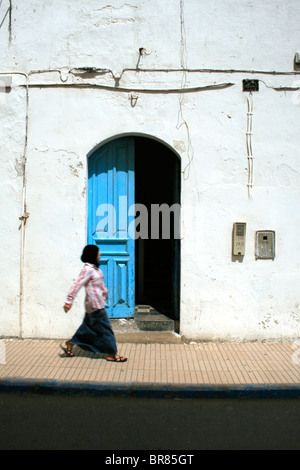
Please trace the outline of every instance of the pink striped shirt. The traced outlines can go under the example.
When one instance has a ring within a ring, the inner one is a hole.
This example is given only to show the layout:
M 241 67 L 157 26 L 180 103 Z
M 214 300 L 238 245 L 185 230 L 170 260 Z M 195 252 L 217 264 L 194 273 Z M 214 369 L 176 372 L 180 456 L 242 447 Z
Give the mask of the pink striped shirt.
M 75 297 L 81 287 L 85 286 L 86 293 L 85 302 L 85 309 L 88 314 L 99 309 L 105 308 L 105 300 L 107 299 L 108 291 L 103 281 L 103 274 L 101 270 L 97 268 L 92 264 L 86 263 L 81 272 L 78 278 L 74 283 L 67 297 L 66 304 L 72 305 Z

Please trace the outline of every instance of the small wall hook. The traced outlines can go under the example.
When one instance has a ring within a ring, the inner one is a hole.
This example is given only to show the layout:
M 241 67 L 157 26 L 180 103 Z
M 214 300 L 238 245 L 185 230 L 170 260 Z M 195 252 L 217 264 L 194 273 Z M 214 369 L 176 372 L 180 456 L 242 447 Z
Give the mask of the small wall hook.
M 131 107 L 135 107 L 136 104 L 138 99 L 138 95 L 134 93 L 131 93 L 129 96 L 130 101 L 131 103 Z

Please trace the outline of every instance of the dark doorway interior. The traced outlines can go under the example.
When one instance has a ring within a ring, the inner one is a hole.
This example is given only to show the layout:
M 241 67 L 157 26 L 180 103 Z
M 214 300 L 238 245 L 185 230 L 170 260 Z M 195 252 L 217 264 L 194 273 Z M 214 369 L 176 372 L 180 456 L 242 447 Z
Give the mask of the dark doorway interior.
M 174 239 L 174 233 L 172 229 L 170 239 L 162 239 L 161 232 L 159 239 L 150 239 L 151 221 L 151 204 L 167 204 L 171 206 L 175 203 L 180 203 L 180 162 L 176 154 L 164 145 L 152 139 L 141 137 L 135 137 L 135 203 L 144 204 L 148 208 L 149 222 L 149 234 L 148 239 L 137 239 L 135 243 L 136 295 L 136 304 L 150 305 L 163 314 L 175 320 L 179 320 L 180 268 L 180 239 Z M 175 226 L 171 222 L 171 227 Z

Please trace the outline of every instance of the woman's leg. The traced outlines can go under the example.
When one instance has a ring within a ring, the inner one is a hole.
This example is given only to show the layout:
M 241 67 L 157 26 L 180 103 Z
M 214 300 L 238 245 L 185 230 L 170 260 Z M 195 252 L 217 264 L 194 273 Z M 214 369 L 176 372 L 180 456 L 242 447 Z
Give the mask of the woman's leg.
M 71 352 L 74 346 L 74 344 L 70 342 L 70 340 L 66 341 L 67 350 Z
M 84 321 L 70 340 L 66 341 L 66 352 L 68 356 L 74 356 L 72 350 L 75 344 L 88 346 L 96 352 L 100 353 L 102 352 L 107 353 L 107 361 L 116 362 L 124 362 L 128 359 L 117 354 L 117 348 L 114 333 L 112 329 L 110 319 L 105 309 L 102 309 L 85 315 Z
M 107 313 L 105 309 L 103 309 L 98 313 L 101 313 L 102 319 L 103 334 L 106 336 L 112 352 L 109 352 L 107 356 L 107 361 L 114 362 L 124 362 L 128 359 L 117 354 L 117 348 L 115 340 L 115 336 L 111 326 L 111 323 Z
M 127 360 L 127 358 L 116 354 L 109 354 L 107 357 L 107 361 L 110 362 L 126 362 Z
M 67 356 L 72 357 L 75 355 L 73 354 L 72 350 L 74 346 L 75 345 L 70 342 L 71 341 L 66 341 L 65 346 L 62 344 L 60 345 L 62 349 L 63 349 Z

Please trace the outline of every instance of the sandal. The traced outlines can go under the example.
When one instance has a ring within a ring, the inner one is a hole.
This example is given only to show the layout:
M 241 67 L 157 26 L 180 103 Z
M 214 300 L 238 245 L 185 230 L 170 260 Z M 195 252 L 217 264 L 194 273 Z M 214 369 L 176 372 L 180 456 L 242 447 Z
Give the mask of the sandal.
M 120 356 L 115 356 L 115 358 L 108 358 L 107 356 L 106 360 L 109 362 L 126 362 L 127 360 L 127 358 Z
M 72 352 L 72 348 L 68 347 L 65 346 L 61 344 L 60 346 L 63 351 L 65 352 L 68 357 L 74 357 L 74 353 Z

